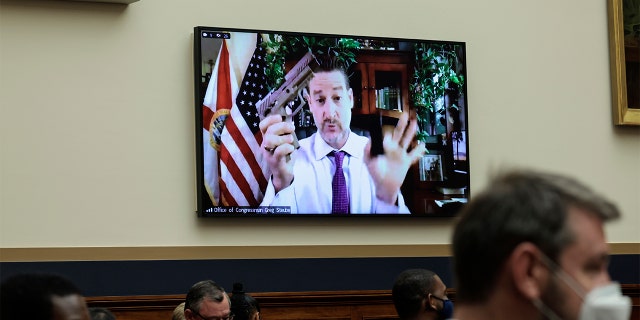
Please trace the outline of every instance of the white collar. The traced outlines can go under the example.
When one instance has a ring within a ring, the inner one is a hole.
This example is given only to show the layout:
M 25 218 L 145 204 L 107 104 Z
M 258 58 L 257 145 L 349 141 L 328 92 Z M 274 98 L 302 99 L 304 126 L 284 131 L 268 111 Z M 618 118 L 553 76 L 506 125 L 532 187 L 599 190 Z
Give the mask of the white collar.
M 363 158 L 364 152 L 363 146 L 358 143 L 357 135 L 349 130 L 347 140 L 344 146 L 338 150 L 345 151 L 351 157 L 359 158 Z M 313 155 L 316 161 L 320 160 L 327 155 L 333 151 L 335 151 L 335 149 L 326 143 L 322 138 L 319 132 L 316 131 L 313 143 Z

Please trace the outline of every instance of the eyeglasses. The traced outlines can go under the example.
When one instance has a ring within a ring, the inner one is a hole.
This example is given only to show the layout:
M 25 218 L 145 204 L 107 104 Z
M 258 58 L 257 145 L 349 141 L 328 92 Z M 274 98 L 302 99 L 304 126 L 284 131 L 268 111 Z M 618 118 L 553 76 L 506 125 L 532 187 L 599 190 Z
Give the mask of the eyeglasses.
M 231 313 L 225 317 L 205 317 L 198 313 L 197 311 L 190 309 L 193 313 L 199 317 L 204 320 L 233 320 L 233 319 L 235 315 L 232 313 Z

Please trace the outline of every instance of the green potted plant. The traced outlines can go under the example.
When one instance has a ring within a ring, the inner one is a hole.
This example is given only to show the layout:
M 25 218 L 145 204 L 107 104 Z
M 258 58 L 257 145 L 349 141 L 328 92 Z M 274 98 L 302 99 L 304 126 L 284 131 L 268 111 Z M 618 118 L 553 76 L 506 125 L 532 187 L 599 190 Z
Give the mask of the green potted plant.
M 265 59 L 269 67 L 265 71 L 269 89 L 278 88 L 284 80 L 285 72 L 285 61 L 288 59 L 294 59 L 299 58 L 309 51 L 317 56 L 328 55 L 334 56 L 347 68 L 356 61 L 356 51 L 361 48 L 360 42 L 356 40 L 347 38 L 333 38 L 306 36 L 300 37 L 276 34 L 272 34 L 262 41 L 262 45 L 266 51 Z
M 431 135 L 446 133 L 446 123 L 438 123 L 444 118 L 447 111 L 459 111 L 455 102 L 447 107 L 444 103 L 445 94 L 449 94 L 457 99 L 462 92 L 465 78 L 460 71 L 460 63 L 457 52 L 460 48 L 456 45 L 444 44 L 422 44 L 414 48 L 414 74 L 410 85 L 411 101 L 416 110 L 418 122 L 419 122 L 418 139 L 424 142 L 428 142 Z M 444 126 L 444 132 L 437 130 L 438 126 Z

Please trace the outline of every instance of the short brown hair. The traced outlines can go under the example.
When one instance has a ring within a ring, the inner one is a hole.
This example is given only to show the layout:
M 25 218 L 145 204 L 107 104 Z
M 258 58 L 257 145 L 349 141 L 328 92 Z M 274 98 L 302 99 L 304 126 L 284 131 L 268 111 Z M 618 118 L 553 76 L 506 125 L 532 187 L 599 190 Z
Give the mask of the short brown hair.
M 620 213 L 614 204 L 585 185 L 573 178 L 558 174 L 529 170 L 515 170 L 498 174 L 490 183 L 486 189 L 473 198 L 460 212 L 460 220 L 455 227 L 452 240 L 454 273 L 457 298 L 460 302 L 475 303 L 482 302 L 488 297 L 494 286 L 502 265 L 517 245 L 524 242 L 531 242 L 555 262 L 562 250 L 574 240 L 574 236 L 565 223 L 570 208 L 578 208 L 595 216 L 604 221 L 618 218 Z

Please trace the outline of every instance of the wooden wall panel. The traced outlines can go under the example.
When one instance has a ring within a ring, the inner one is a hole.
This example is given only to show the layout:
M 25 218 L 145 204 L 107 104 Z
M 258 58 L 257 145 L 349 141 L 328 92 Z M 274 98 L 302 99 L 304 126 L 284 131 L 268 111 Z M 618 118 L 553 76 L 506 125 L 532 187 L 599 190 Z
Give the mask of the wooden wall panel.
M 399 320 L 394 307 L 391 301 L 389 304 L 369 305 L 361 306 L 357 306 L 353 308 L 353 313 L 351 319 L 362 320 Z
M 360 291 L 293 292 L 249 293 L 260 302 L 262 320 L 398 320 L 392 301 L 390 290 L 364 290 Z M 118 320 L 169 320 L 175 307 L 184 300 L 184 295 L 166 295 L 162 296 L 128 296 L 106 297 L 86 297 L 87 302 L 90 307 L 104 307 L 109 309 L 117 316 Z M 631 297 L 633 307 L 631 320 L 640 320 L 640 284 L 624 284 L 622 290 L 624 295 Z M 446 293 L 455 303 L 455 291 L 449 288 Z

